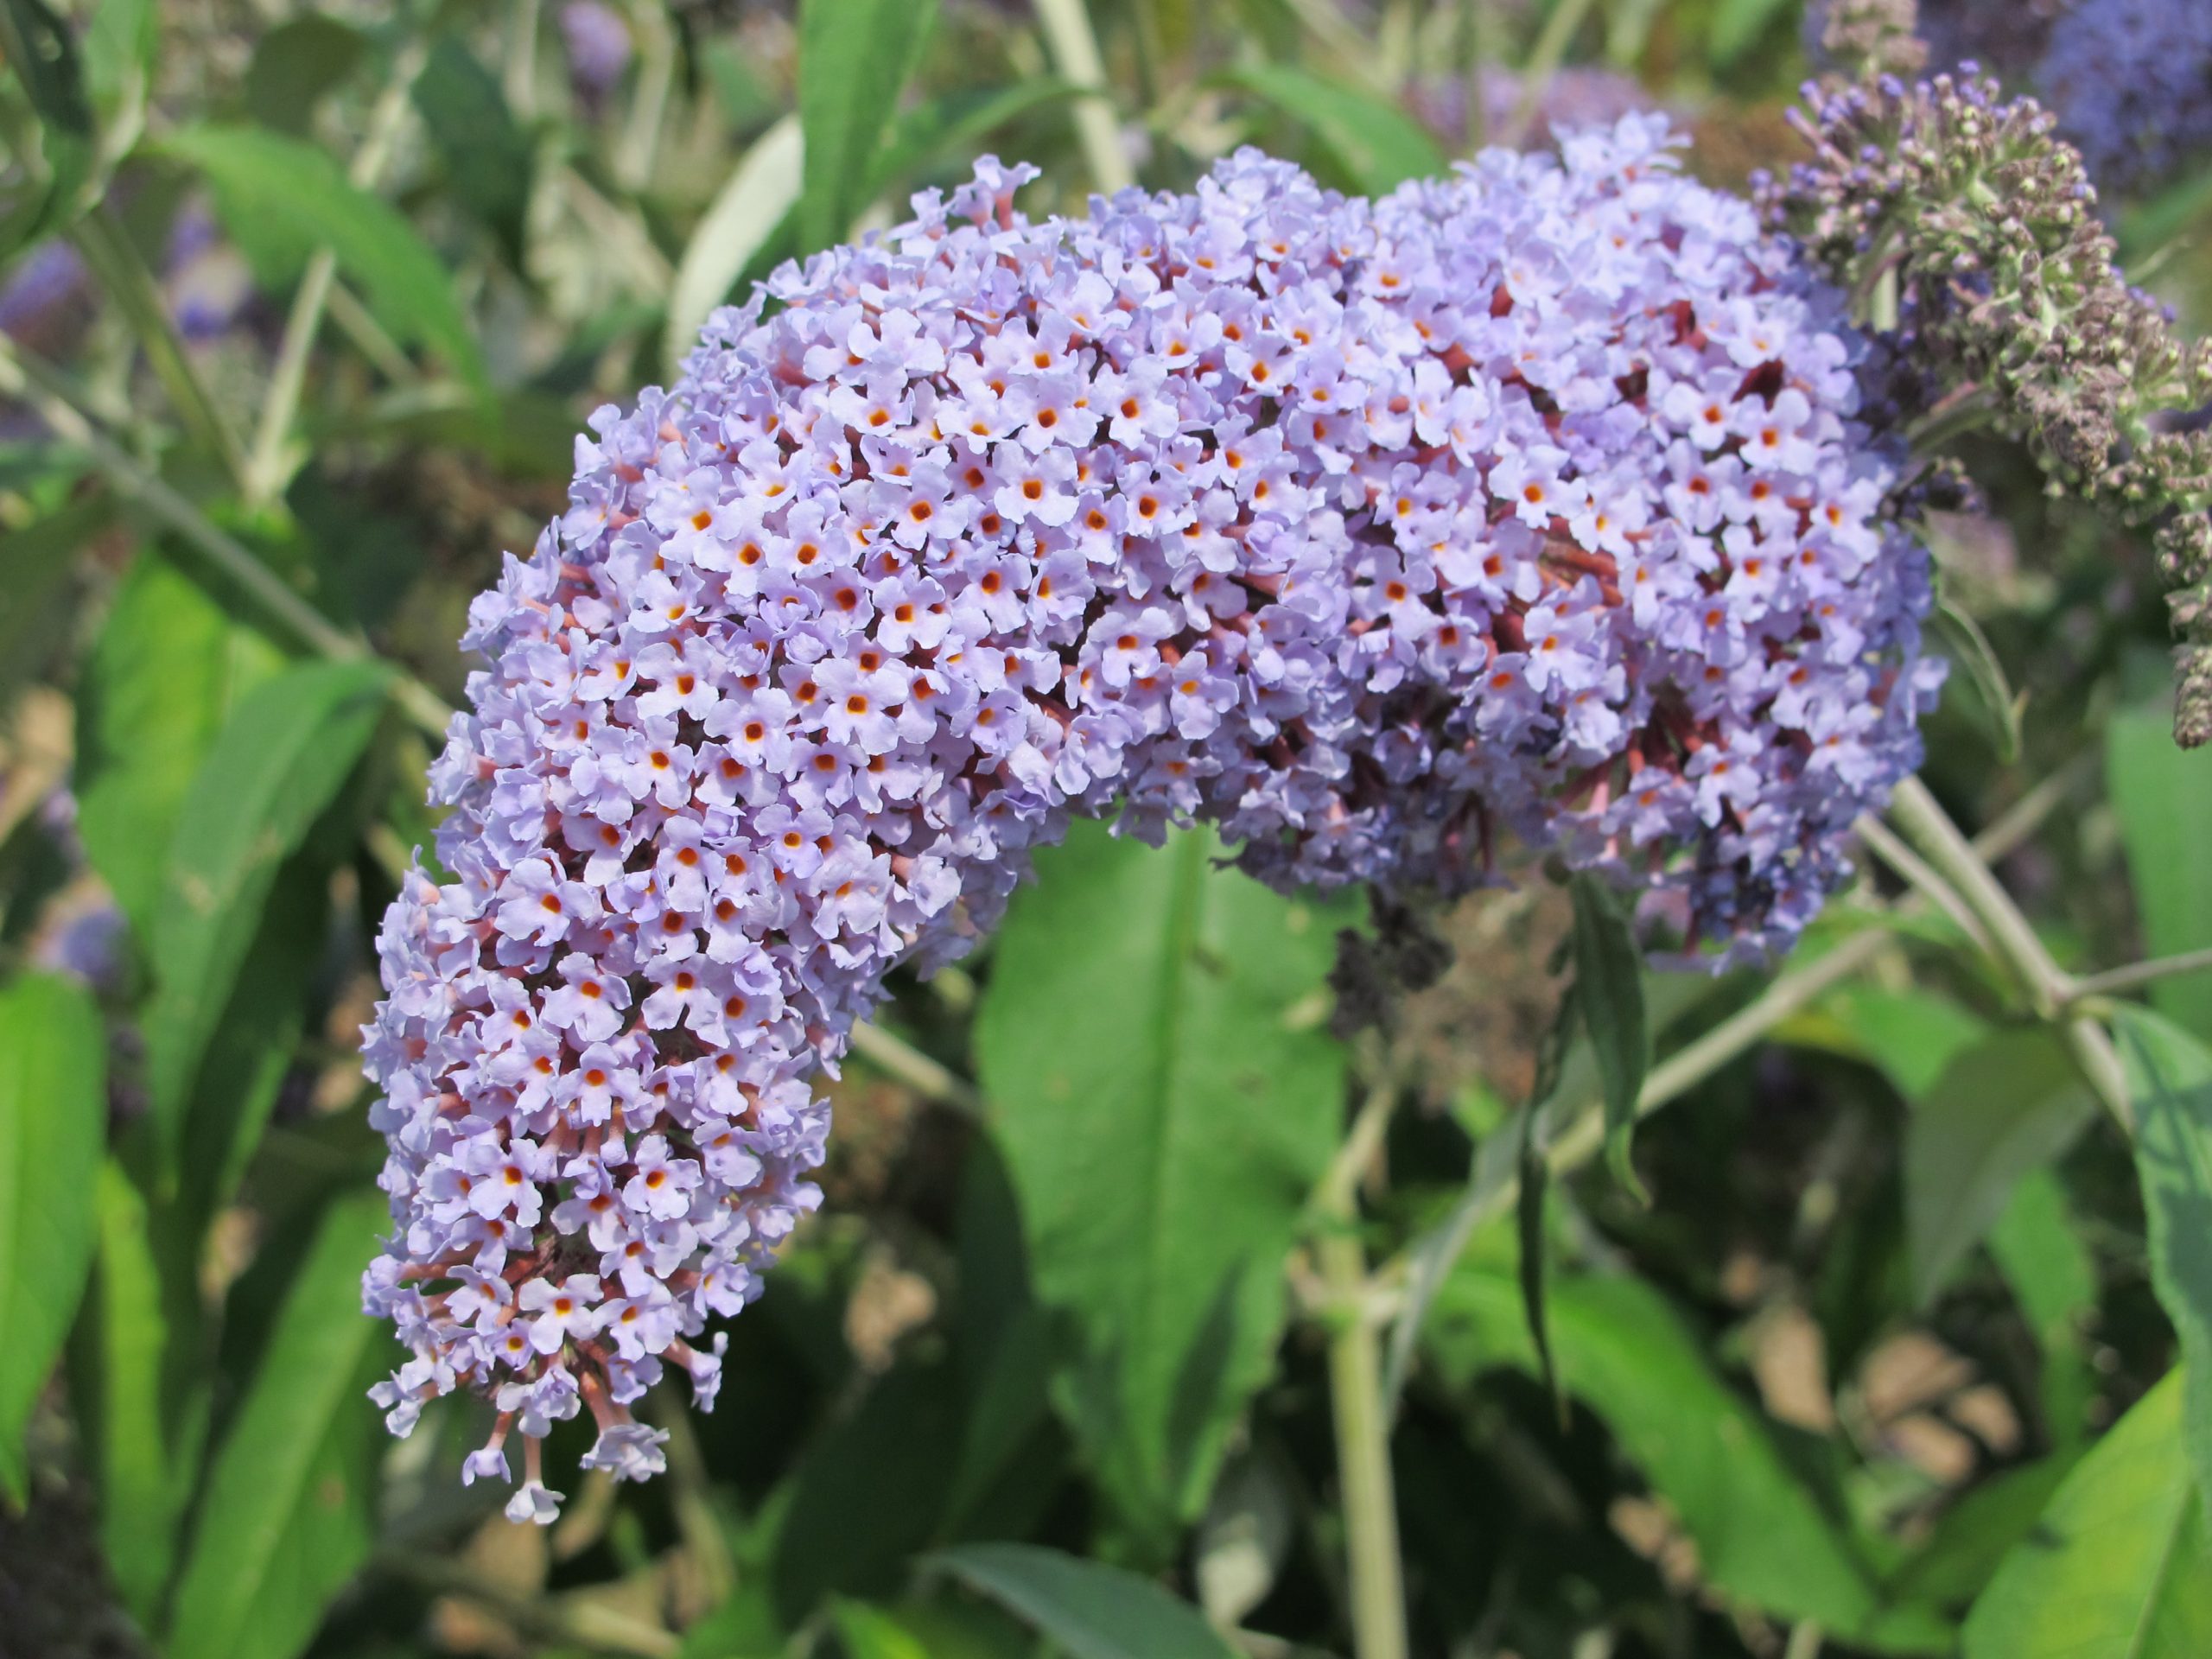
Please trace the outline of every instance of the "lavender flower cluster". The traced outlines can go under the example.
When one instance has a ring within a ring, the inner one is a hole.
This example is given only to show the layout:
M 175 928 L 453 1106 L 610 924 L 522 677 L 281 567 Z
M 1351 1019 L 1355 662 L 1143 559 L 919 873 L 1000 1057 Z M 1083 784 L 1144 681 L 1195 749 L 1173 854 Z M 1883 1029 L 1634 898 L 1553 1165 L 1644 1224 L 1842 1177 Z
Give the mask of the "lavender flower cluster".
M 505 1440 L 518 1427 L 529 1452 L 516 1518 L 550 1519 L 538 1438 L 587 1407 L 601 1431 L 586 1463 L 639 1478 L 659 1467 L 658 1438 L 626 1409 L 674 1362 L 710 1403 L 724 1340 L 701 1333 L 753 1296 L 775 1247 L 813 1203 L 828 1109 L 813 1094 L 895 963 L 941 964 L 995 923 L 1036 849 L 1085 812 L 1156 839 L 1172 822 L 1212 819 L 1266 881 L 1460 889 L 1485 879 L 1504 831 L 1634 888 L 1696 949 L 1726 960 L 1788 940 L 1839 879 L 1845 828 L 1918 759 L 1915 721 L 1939 677 L 1917 649 L 1929 593 L 1924 556 L 1884 515 L 1897 458 L 1854 420 L 1853 337 L 1746 205 L 1680 177 L 1663 119 L 1631 116 L 1542 157 L 1499 151 L 1373 204 L 1324 193 L 1295 168 L 1243 151 L 1183 196 L 1125 192 L 1078 220 L 1026 221 L 1012 200 L 1032 170 L 985 161 L 949 200 L 925 193 L 906 226 L 779 271 L 750 305 L 716 313 L 676 387 L 594 416 L 566 514 L 474 604 L 466 643 L 487 658 L 432 778 L 449 882 L 416 873 L 382 929 L 385 1000 L 366 1040 L 397 1232 L 365 1286 L 414 1355 L 376 1394 L 403 1434 L 426 1401 L 466 1384 L 496 1402 L 498 1426 L 464 1476 L 505 1475 Z

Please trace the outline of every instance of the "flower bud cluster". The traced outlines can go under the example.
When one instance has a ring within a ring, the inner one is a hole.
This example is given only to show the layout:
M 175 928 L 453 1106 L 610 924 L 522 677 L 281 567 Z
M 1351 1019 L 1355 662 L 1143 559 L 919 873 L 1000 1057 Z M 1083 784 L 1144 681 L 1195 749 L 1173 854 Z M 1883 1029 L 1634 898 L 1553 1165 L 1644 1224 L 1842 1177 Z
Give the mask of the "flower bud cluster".
M 2176 737 L 2191 747 L 2212 737 L 2212 435 L 2177 422 L 2212 398 L 2212 343 L 2183 341 L 2158 302 L 2126 284 L 2079 154 L 2056 134 L 2052 118 L 2028 98 L 2001 103 L 1995 82 L 1942 75 L 1909 86 L 1887 76 L 1832 92 L 1808 86 L 1796 123 L 1815 153 L 1783 181 L 1764 180 L 1758 194 L 1770 226 L 1797 235 L 1813 266 L 1863 297 L 1887 286 L 1896 292 L 1899 353 L 1920 376 L 1923 443 L 1971 425 L 1988 425 L 2022 443 L 2054 484 L 2153 532 L 2182 644 Z
M 1502 151 L 1373 203 L 1325 194 L 1294 168 L 1243 151 L 1183 196 L 1125 192 L 1080 219 L 1029 223 L 1012 206 L 1028 170 L 986 162 L 952 196 L 918 195 L 911 223 L 779 271 L 750 305 L 718 312 L 675 388 L 594 416 L 566 514 L 474 604 L 466 643 L 487 658 L 432 778 L 448 881 L 415 874 L 380 936 L 387 995 L 367 1038 L 397 1232 L 365 1287 L 414 1354 L 378 1394 L 402 1433 L 426 1400 L 465 1385 L 496 1402 L 499 1427 L 467 1475 L 504 1473 L 504 1439 L 592 1409 L 597 1465 L 641 1477 L 660 1455 L 626 1408 L 673 1361 L 710 1401 L 719 1363 L 701 1332 L 757 1294 L 759 1274 L 815 1194 L 828 1110 L 812 1094 L 897 963 L 941 964 L 994 925 L 1031 858 L 1083 812 L 1156 840 L 1171 823 L 1211 819 L 1266 881 L 1458 890 L 1484 880 L 1506 833 L 1638 892 L 1651 925 L 1723 961 L 1787 942 L 1841 876 L 1846 829 L 1918 759 L 1915 721 L 1939 677 L 1917 654 L 1926 558 L 1883 514 L 1897 459 L 1855 421 L 1854 335 L 1745 205 L 1680 176 L 1662 120 L 1632 116 L 1540 158 Z M 551 1515 L 535 1462 L 512 1514 Z

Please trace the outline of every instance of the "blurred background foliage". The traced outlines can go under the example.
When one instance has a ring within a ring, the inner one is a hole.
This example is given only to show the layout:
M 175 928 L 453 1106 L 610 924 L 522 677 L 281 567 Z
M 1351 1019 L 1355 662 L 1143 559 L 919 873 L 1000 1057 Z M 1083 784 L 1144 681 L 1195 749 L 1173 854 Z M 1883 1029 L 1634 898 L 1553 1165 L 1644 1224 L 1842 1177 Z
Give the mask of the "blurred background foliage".
M 1579 1045 L 1542 1068 L 1573 906 L 1536 871 L 1446 916 L 1450 970 L 1351 1042 L 1332 1034 L 1331 969 L 1356 903 L 1284 901 L 1217 866 L 1195 833 L 1162 851 L 1079 833 L 982 955 L 897 996 L 839 1081 L 826 1202 L 733 1337 L 717 1413 L 658 1402 L 671 1474 L 645 1489 L 577 1478 L 557 1527 L 514 1528 L 454 1477 L 483 1408 L 456 1397 L 395 1444 L 363 1395 L 392 1358 L 355 1290 L 383 1215 L 355 1036 L 377 994 L 372 928 L 428 819 L 420 804 L 467 601 L 561 505 L 582 416 L 666 376 L 708 309 L 781 260 L 893 219 L 909 191 L 958 179 L 983 149 L 1040 163 L 1033 213 L 1131 181 L 1177 189 L 1247 141 L 1365 193 L 1565 123 L 1664 107 L 1694 137 L 1687 164 L 1730 188 L 1795 154 L 1783 112 L 1820 33 L 1789 0 L 515 0 L 296 7 L 281 0 L 4 0 L 0 242 L 0 1653 L 216 1659 L 491 1655 L 1144 1659 L 1346 1652 L 1353 1628 L 1339 1357 L 1364 1341 L 1381 1363 L 1413 1653 L 1478 1658 L 2212 1653 L 2212 1560 L 2198 1487 L 2212 1417 L 2169 1371 L 2212 1335 L 2211 975 L 2114 982 L 2142 1150 L 2094 1105 L 2050 1025 L 1921 862 L 1877 836 L 1864 878 L 1774 974 L 1644 982 L 1654 1056 L 1629 1186 L 1592 1157 L 1606 1058 Z M 1967 443 L 1985 510 L 1936 520 L 1955 671 L 1926 774 L 2069 974 L 2212 947 L 2212 763 L 2170 745 L 2157 577 L 2136 542 L 2044 497 L 2016 455 Z M 2202 156 L 2107 203 L 2133 268 L 2195 327 L 2212 305 L 2212 161 Z M 2003 8 L 2019 76 L 2054 6 Z

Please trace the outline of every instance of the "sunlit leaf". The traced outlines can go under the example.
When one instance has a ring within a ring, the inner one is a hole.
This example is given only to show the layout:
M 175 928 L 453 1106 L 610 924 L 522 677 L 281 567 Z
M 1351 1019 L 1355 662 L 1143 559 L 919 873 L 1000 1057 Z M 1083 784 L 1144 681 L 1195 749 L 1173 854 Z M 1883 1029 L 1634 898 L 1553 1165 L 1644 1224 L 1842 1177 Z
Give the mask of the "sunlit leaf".
M 1073 1316 L 1084 1352 L 1057 1391 L 1059 1407 L 1119 1514 L 1157 1547 L 1204 1504 L 1230 1426 L 1271 1367 L 1283 1316 L 1281 1264 L 1342 1122 L 1344 1064 L 1340 1046 L 1313 1022 L 1294 1017 L 1320 987 L 1333 956 L 1334 921 L 1214 863 L 1217 845 L 1206 833 L 1177 835 L 1161 852 L 1082 823 L 1062 849 L 1039 858 L 1039 885 L 1020 894 L 999 938 L 975 1039 L 981 1074 L 1023 1216 L 1039 1300 Z
M 74 1316 L 95 1243 L 97 1176 L 105 1136 L 105 1039 L 98 1012 L 80 988 L 59 977 L 35 975 L 18 978 L 0 992 L 0 1488 L 19 1508 L 27 1496 L 24 1428 Z
M 2059 1039 L 2047 1029 L 2002 1031 L 1955 1057 L 1915 1107 L 1907 1126 L 1904 1160 L 1905 1205 L 1914 1296 L 1922 1305 L 1934 1300 L 1956 1267 L 2003 1212 L 2020 1177 L 2047 1162 L 2070 1144 L 2094 1111 L 2093 1102 Z
M 1976 1603 L 1965 1627 L 1964 1659 L 2197 1659 L 2212 1650 L 2212 1531 L 2183 1445 L 2183 1380 L 2173 1375 L 2138 1403 L 2071 1471 L 2033 1530 L 2012 1548 Z
M 2212 1052 L 2189 1034 L 2151 1011 L 2124 1006 L 2115 1018 L 2115 1031 L 2135 1115 L 2135 1159 L 2147 1223 L 2149 1262 L 2153 1286 L 2181 1340 L 2183 1439 L 2209 1511 L 2212 1513 Z
M 924 41 L 935 21 L 938 0 L 803 0 L 799 22 L 799 114 L 804 133 L 803 189 L 798 209 L 797 228 L 802 250 L 812 251 L 842 240 L 866 200 L 875 175 L 878 156 L 902 90 L 916 67 Z
M 151 944 L 170 840 L 194 773 L 238 700 L 283 667 L 283 655 L 257 632 L 232 621 L 205 592 L 159 553 L 149 549 L 139 556 L 121 584 L 79 679 L 76 733 L 78 826 L 88 855 L 143 943 Z
M 939 1553 L 930 1558 L 931 1564 L 1003 1606 L 1035 1628 L 1070 1659 L 1231 1659 L 1234 1652 L 1195 1610 L 1146 1579 L 1122 1569 L 1042 1548 L 1020 1544 L 976 1544 Z
M 328 1210 L 289 1289 L 251 1385 L 213 1459 L 180 1582 L 165 1653 L 168 1659 L 291 1659 L 311 1638 L 330 1599 L 366 1559 L 372 1542 L 374 1452 L 384 1433 L 378 1414 L 363 1395 L 390 1346 L 388 1332 L 360 1312 L 359 1281 L 389 1220 L 383 1196 L 371 1191 L 348 1197 Z
M 151 1109 L 166 1162 L 176 1154 L 188 1092 L 259 928 L 264 905 L 278 872 L 351 773 L 383 711 L 388 670 L 368 663 L 315 663 L 296 667 L 261 685 L 239 705 L 193 781 L 174 838 L 152 945 L 156 992 L 145 1024 Z

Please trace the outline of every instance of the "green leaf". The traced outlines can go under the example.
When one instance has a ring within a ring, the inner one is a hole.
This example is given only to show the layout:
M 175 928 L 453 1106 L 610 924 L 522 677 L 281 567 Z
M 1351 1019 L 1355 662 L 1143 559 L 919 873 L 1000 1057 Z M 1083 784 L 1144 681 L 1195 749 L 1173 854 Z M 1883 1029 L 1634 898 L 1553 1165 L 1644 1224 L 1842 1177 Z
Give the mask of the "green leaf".
M 2016 696 L 1986 636 L 1973 617 L 1948 599 L 1941 601 L 1930 621 L 1930 631 L 1947 658 L 1963 672 L 1961 677 L 1972 693 L 1967 705 L 1986 736 L 2000 765 L 2015 765 L 2019 756 L 2024 693 Z
M 693 347 L 708 315 L 728 299 L 736 281 L 791 214 L 798 200 L 804 145 L 799 119 L 788 115 L 772 124 L 747 151 L 701 219 L 683 252 L 671 287 L 664 346 L 664 359 L 672 372 Z
M 1353 191 L 1370 196 L 1384 195 L 1406 180 L 1435 175 L 1445 170 L 1445 158 L 1429 133 L 1395 103 L 1286 65 L 1245 65 L 1224 73 L 1222 81 L 1250 92 L 1310 129 Z
M 1119 1568 L 1079 1559 L 1045 1548 L 1020 1544 L 976 1544 L 938 1553 L 929 1562 L 1030 1624 L 1071 1659 L 1232 1659 L 1232 1650 L 1196 1611 L 1145 1578 Z
M 151 943 L 170 842 L 193 777 L 232 709 L 247 691 L 281 670 L 284 658 L 263 636 L 229 620 L 221 608 L 169 561 L 150 549 L 140 554 L 121 584 L 79 683 L 76 736 L 78 826 L 90 858 L 143 944 Z
M 1631 1162 L 1631 1141 L 1650 1050 L 1643 992 L 1641 952 L 1618 898 L 1599 880 L 1586 874 L 1575 875 L 1571 884 L 1576 1002 L 1594 1052 L 1603 1089 L 1607 1154 L 1616 1178 L 1642 1201 L 1646 1196 Z
M 2120 826 L 2146 951 L 2152 957 L 2174 955 L 2212 945 L 2212 859 L 2204 858 L 2198 827 L 2212 820 L 2212 754 L 2176 747 L 2169 711 L 2156 707 L 2131 709 L 2111 718 L 2106 741 L 2107 786 Z M 2160 1014 L 2199 1036 L 2212 1039 L 2212 974 L 2170 977 L 2149 988 L 2150 1002 Z
M 933 97 L 899 116 L 878 158 L 869 194 L 877 195 L 914 170 L 943 162 L 965 162 L 974 147 L 1001 127 L 1030 112 L 1087 95 L 1085 89 L 1069 80 L 1040 75 L 991 92 L 953 92 Z
M 535 156 L 532 145 L 511 114 L 498 81 L 460 41 L 448 36 L 433 47 L 412 89 L 414 101 L 442 159 L 453 192 L 473 217 L 491 232 L 511 264 L 518 268 L 523 261 L 525 225 Z
M 1786 1618 L 1818 1620 L 1835 1638 L 1906 1653 L 1946 1650 L 1942 1622 L 1923 1608 L 1887 1609 L 1840 1527 L 1831 1521 L 1783 1458 L 1763 1420 L 1715 1375 L 1700 1344 L 1656 1291 L 1631 1279 L 1586 1275 L 1560 1278 L 1550 1290 L 1551 1335 L 1567 1391 L 1601 1417 L 1697 1546 L 1700 1575 L 1730 1599 Z M 1427 1348 L 1449 1379 L 1463 1383 L 1484 1369 L 1507 1363 L 1534 1372 L 1536 1363 L 1520 1314 L 1513 1268 L 1493 1251 L 1456 1269 L 1438 1293 L 1426 1338 Z
M 1086 823 L 1038 861 L 1039 885 L 1020 895 L 999 938 L 974 1039 L 982 1078 L 1022 1212 L 1039 1300 L 1073 1316 L 1083 1354 L 1055 1391 L 1059 1407 L 1120 1516 L 1158 1542 L 1204 1505 L 1234 1419 L 1271 1369 L 1283 1319 L 1281 1265 L 1337 1139 L 1343 1109 L 1344 1054 L 1333 1039 L 1306 1018 L 1333 957 L 1334 920 L 1214 863 L 1215 842 L 1204 832 L 1177 835 L 1159 852 Z
M 866 1604 L 840 1599 L 832 1605 L 833 1621 L 848 1659 L 932 1659 L 921 1640 L 892 1616 Z
M 164 1650 L 167 1659 L 292 1659 L 311 1639 L 329 1600 L 367 1558 L 373 1540 L 374 1456 L 383 1431 L 377 1413 L 362 1396 L 383 1360 L 388 1333 L 360 1313 L 359 1281 L 389 1220 L 384 1198 L 373 1192 L 351 1195 L 328 1210 L 288 1294 L 244 1402 L 213 1461 Z
M 2116 1011 L 2114 1025 L 2136 1118 L 2135 1158 L 2146 1216 L 2148 1251 L 2153 1286 L 2180 1338 L 2186 1446 L 2209 1513 L 2212 1511 L 2212 1052 L 2183 1031 L 2151 1011 L 2125 1005 Z
M 2073 1468 L 2032 1533 L 2012 1548 L 1975 1605 L 1965 1627 L 1964 1659 L 2199 1659 L 2212 1649 L 2212 1533 L 2182 1444 L 2183 1382 L 2171 1375 L 2140 1402 Z
M 1923 990 L 1893 991 L 1864 982 L 1840 987 L 1822 1006 L 1853 1040 L 1856 1052 L 1881 1071 L 1906 1101 L 1917 1101 L 1927 1094 L 1954 1059 L 1989 1033 L 1988 1023 L 1949 998 Z
M 803 0 L 799 22 L 799 113 L 804 133 L 803 190 L 798 207 L 797 229 L 802 251 L 813 251 L 842 240 L 866 201 L 886 132 L 937 15 L 937 0 Z
M 243 90 L 245 110 L 258 124 L 292 137 L 304 139 L 309 135 L 315 109 L 322 98 L 346 81 L 367 55 L 368 40 L 359 29 L 326 14 L 312 11 L 276 25 L 257 39 L 246 73 Z
M 119 1162 L 111 1158 L 99 1173 L 98 1247 L 82 1318 L 72 1342 L 69 1362 L 77 1419 L 99 1495 L 99 1535 L 109 1567 L 124 1604 L 143 1627 L 151 1629 L 174 1563 L 177 1532 L 193 1472 L 188 1448 L 196 1445 L 198 1422 L 165 1399 L 164 1377 L 173 1363 L 168 1345 L 184 1334 L 172 1330 L 147 1204 Z
M 1904 1173 L 1912 1291 L 1920 1306 L 1932 1301 L 1955 1268 L 2002 1214 L 2019 1179 L 2050 1160 L 2070 1144 L 2094 1110 L 2092 1099 L 2056 1035 L 2043 1028 L 2001 1031 L 1955 1058 L 1915 1108 L 1907 1125 Z
M 343 272 L 360 284 L 367 307 L 395 337 L 423 344 L 442 356 L 454 371 L 480 390 L 486 385 L 482 359 L 454 293 L 450 274 L 404 217 L 389 203 L 353 186 L 327 154 L 311 145 L 270 130 L 237 126 L 197 125 L 166 135 L 162 149 L 200 169 L 212 183 L 224 225 L 268 283 L 294 276 L 316 246 L 329 246 Z
M 75 1314 L 94 1246 L 96 1182 L 106 1129 L 105 1039 L 97 1010 L 80 988 L 57 976 L 22 976 L 0 992 L 0 1328 L 7 1336 L 0 1344 L 0 1488 L 20 1507 L 27 1494 L 23 1440 L 26 1425 Z
M 2056 1491 L 2076 1461 L 2072 1452 L 2063 1452 L 1999 1472 L 1974 1487 L 1942 1514 L 1928 1539 L 1887 1581 L 1890 1593 L 1901 1599 L 1924 1599 L 1947 1607 L 1967 1605 L 1980 1594 L 2007 1553 L 2031 1535 Z
M 1714 14 L 1708 45 L 1708 60 L 1715 69 L 1727 69 L 1760 40 L 1789 5 L 1789 0 L 1720 0 Z
M 8 601 L 0 613 L 0 704 L 10 700 L 16 686 L 52 659 L 57 644 L 66 644 L 70 630 L 66 619 L 77 553 L 112 518 L 112 500 L 101 496 L 68 505 L 18 530 L 0 536 L 0 592 Z
M 238 706 L 193 782 L 177 825 L 152 944 L 156 991 L 145 1021 L 150 1109 L 165 1168 L 175 1163 L 191 1087 L 258 931 L 264 905 L 278 872 L 348 777 L 378 723 L 389 671 L 370 663 L 314 663 L 294 668 L 260 686 Z
M 159 17 L 153 0 L 105 0 L 94 10 L 86 29 L 83 43 L 83 80 L 88 98 L 106 130 L 105 140 L 109 156 L 117 154 L 118 122 L 134 122 L 142 109 L 159 41 Z
M 97 137 L 73 32 L 42 0 L 0 0 L 0 55 L 23 86 L 38 121 L 44 180 L 38 199 L 0 227 L 0 258 L 75 217 L 93 166 Z M 29 157 L 16 157 L 17 165 L 28 164 Z

